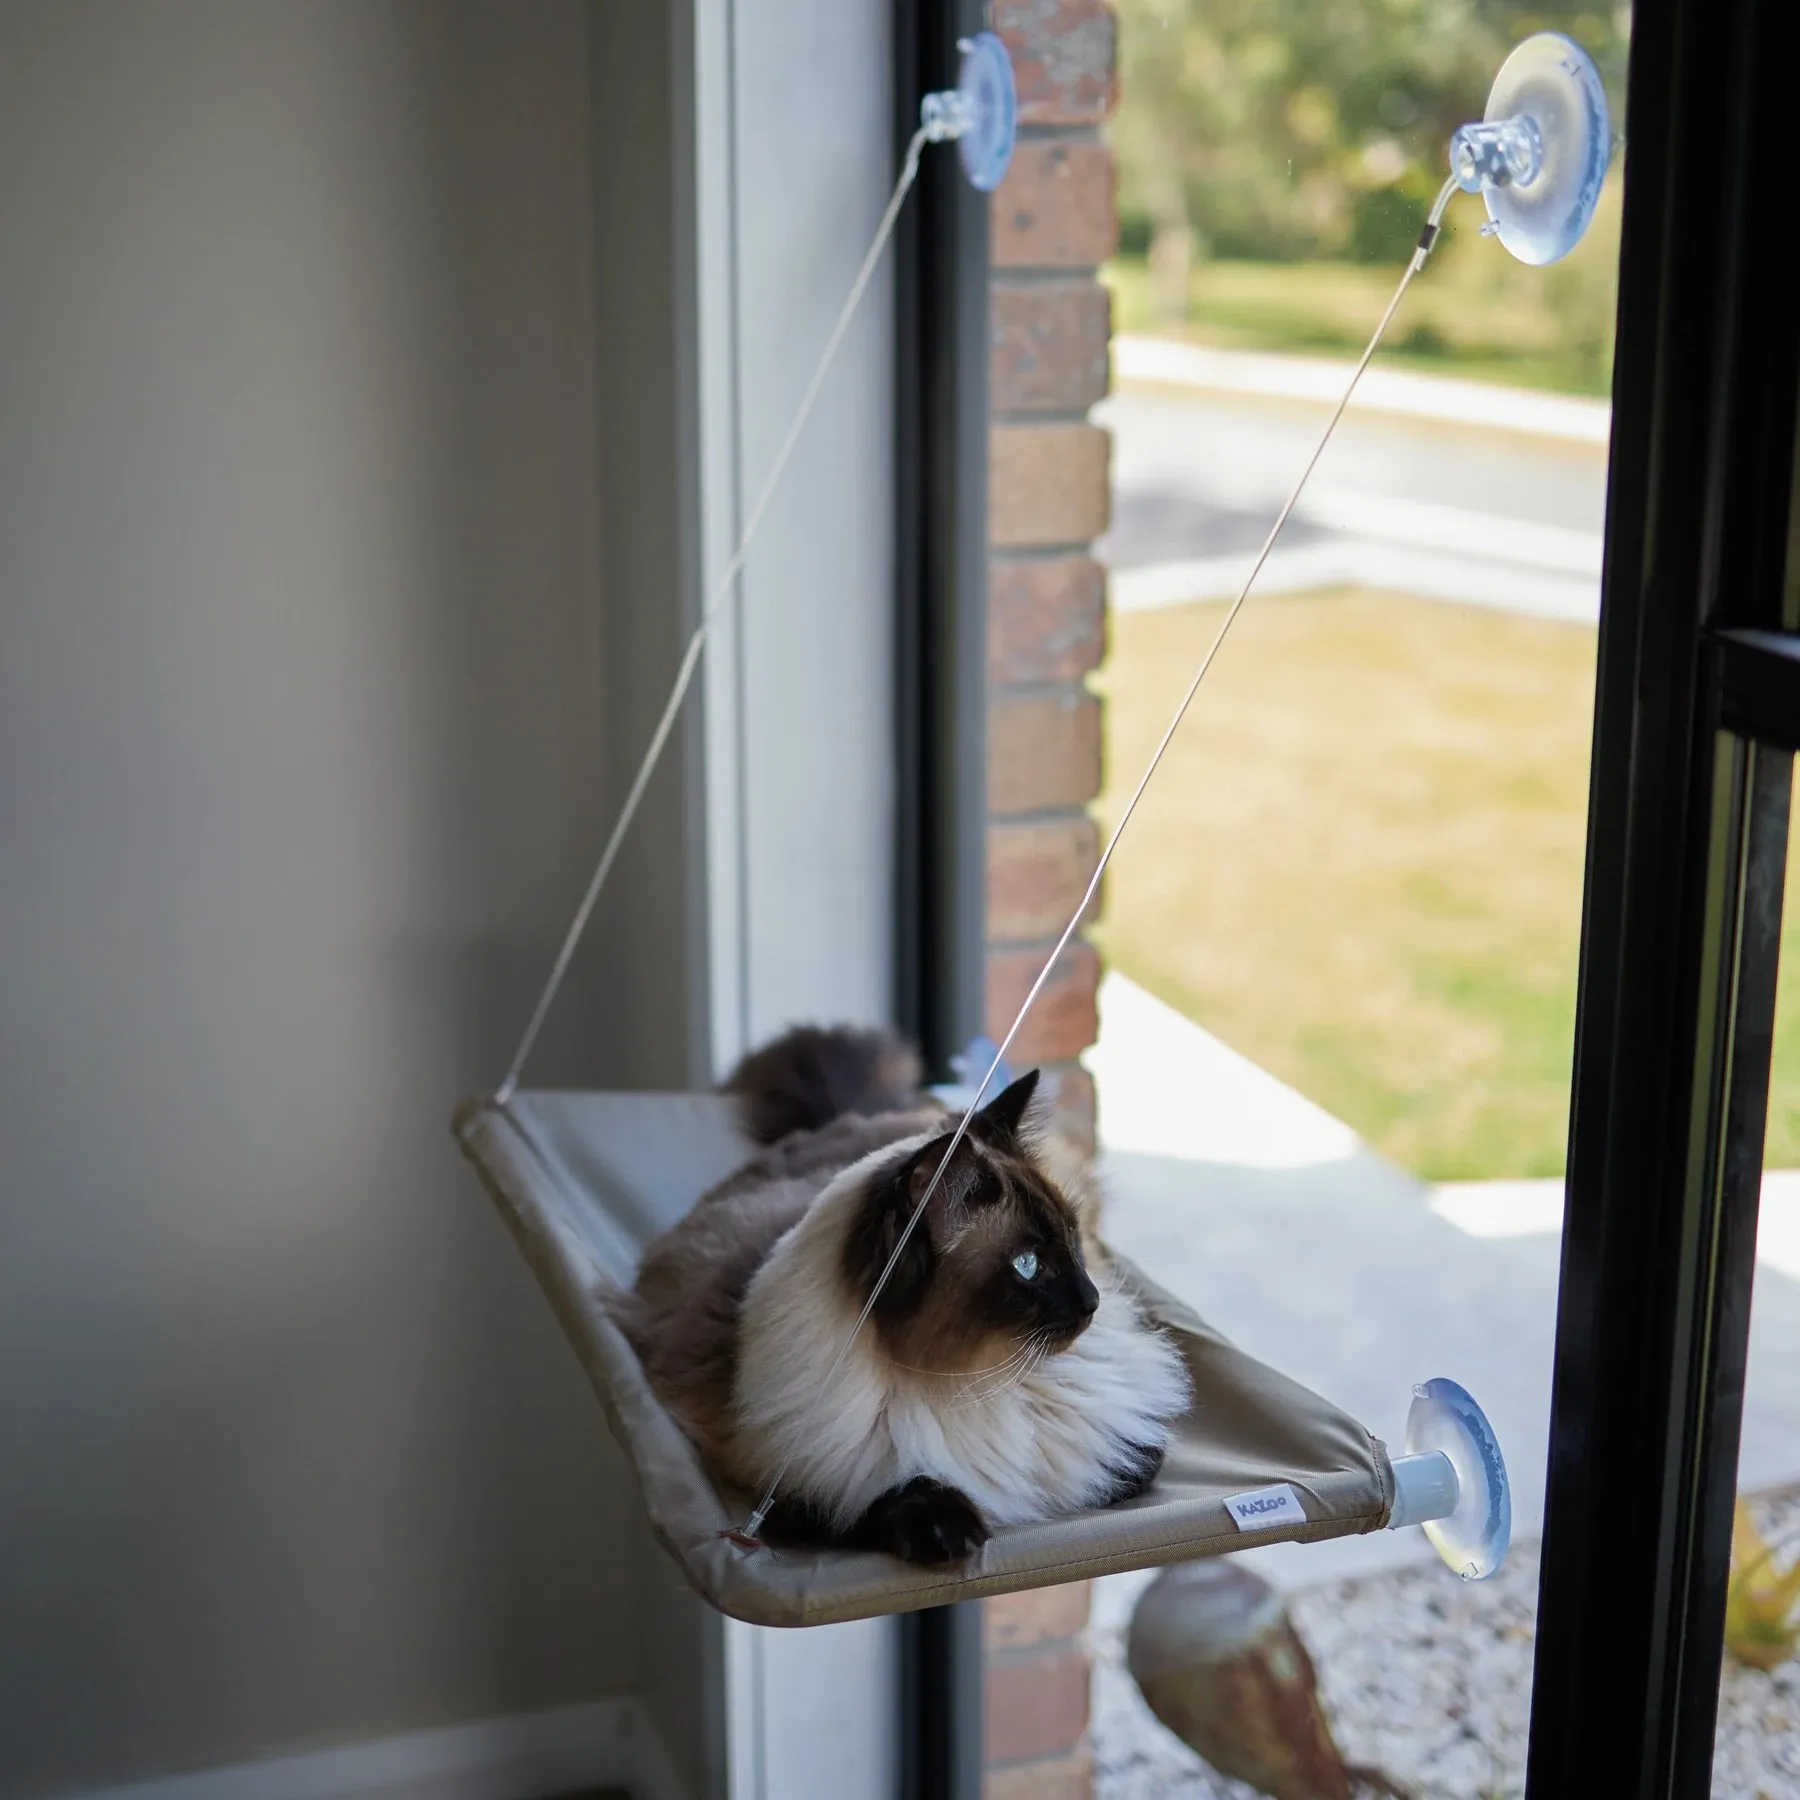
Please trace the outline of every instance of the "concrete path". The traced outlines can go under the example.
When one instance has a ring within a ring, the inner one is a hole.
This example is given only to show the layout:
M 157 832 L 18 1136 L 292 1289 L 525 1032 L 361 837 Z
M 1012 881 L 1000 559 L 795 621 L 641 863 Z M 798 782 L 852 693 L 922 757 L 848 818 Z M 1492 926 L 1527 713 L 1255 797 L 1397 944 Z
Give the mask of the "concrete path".
M 1605 446 L 1610 438 L 1611 408 L 1606 400 L 1544 392 L 1385 367 L 1377 360 L 1358 386 L 1357 405 L 1364 411 L 1447 424 L 1471 425 L 1530 437 Z M 1227 393 L 1335 405 L 1353 373 L 1352 361 L 1225 349 L 1140 334 L 1120 334 L 1112 341 L 1115 380 L 1210 393 Z
M 1561 1219 L 1537 1184 L 1483 1184 L 1433 1192 L 1359 1143 L 1354 1132 L 1119 975 L 1103 982 L 1099 1042 L 1090 1057 L 1098 1088 L 1108 1238 L 1245 1347 L 1332 1398 L 1397 1448 L 1414 1381 L 1451 1374 L 1479 1398 L 1501 1437 L 1513 1483 L 1515 1529 L 1523 1535 L 1541 1529 Z M 1800 1477 L 1800 1175 L 1771 1181 L 1772 1226 L 1761 1244 L 1740 1479 L 1751 1489 Z M 1314 1546 L 1281 1546 L 1250 1553 L 1269 1578 L 1294 1586 L 1432 1556 L 1417 1533 L 1401 1532 Z M 1127 1582 L 1106 1604 L 1123 1604 L 1136 1587 Z
M 1469 1235 L 1486 1240 L 1560 1236 L 1565 1190 L 1561 1179 L 1444 1184 L 1431 1189 L 1431 1210 Z M 1800 1284 L 1800 1171 L 1765 1171 L 1760 1199 L 1757 1256 L 1759 1272 L 1766 1268 Z M 1800 1366 L 1796 1366 L 1793 1379 L 1800 1382 Z M 1797 1445 L 1796 1464 L 1800 1468 L 1800 1449 Z
M 1377 370 L 1366 378 L 1258 585 L 1268 593 L 1353 583 L 1573 620 L 1596 618 L 1604 504 L 1607 409 L 1598 403 Z M 1349 372 L 1333 364 L 1125 339 L 1117 358 L 1120 388 L 1094 414 L 1114 432 L 1115 520 L 1100 550 L 1113 570 L 1112 603 L 1123 611 L 1234 595 L 1281 503 L 1313 447 Z

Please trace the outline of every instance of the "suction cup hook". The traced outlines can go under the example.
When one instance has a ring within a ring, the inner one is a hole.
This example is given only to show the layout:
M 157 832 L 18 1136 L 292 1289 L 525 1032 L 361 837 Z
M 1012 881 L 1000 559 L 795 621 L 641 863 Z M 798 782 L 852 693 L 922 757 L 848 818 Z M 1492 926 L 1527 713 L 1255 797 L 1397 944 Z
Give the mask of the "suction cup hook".
M 1495 235 L 1516 259 L 1535 266 L 1555 262 L 1572 250 L 1587 230 L 1597 206 L 1612 148 L 1608 109 L 1601 81 L 1590 58 L 1573 40 L 1557 32 L 1541 32 L 1521 42 L 1509 56 L 1494 81 L 1483 122 L 1461 126 L 1450 139 L 1450 169 L 1460 188 L 1483 196 Z
M 993 31 L 985 30 L 958 42 L 962 57 L 956 88 L 927 94 L 921 104 L 921 124 L 932 143 L 955 139 L 966 177 L 978 191 L 992 191 L 1006 175 L 1013 151 L 1016 127 L 1016 91 L 1010 59 L 1001 39 Z
M 1389 1529 L 1418 1524 L 1448 1566 L 1466 1580 L 1484 1579 L 1499 1570 L 1511 1539 L 1510 1488 L 1499 1443 L 1482 1409 L 1461 1385 L 1443 1377 L 1416 1387 L 1405 1430 L 1406 1456 L 1395 1459 L 1396 1495 Z

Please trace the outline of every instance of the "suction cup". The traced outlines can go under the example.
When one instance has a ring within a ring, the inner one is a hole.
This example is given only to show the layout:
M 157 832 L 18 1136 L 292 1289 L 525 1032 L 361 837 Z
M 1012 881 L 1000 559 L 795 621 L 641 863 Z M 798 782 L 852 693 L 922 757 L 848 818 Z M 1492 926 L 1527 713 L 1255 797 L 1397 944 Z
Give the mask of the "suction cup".
M 1016 127 L 1016 89 L 1010 59 L 1001 39 L 992 31 L 985 30 L 958 43 L 963 56 L 956 90 L 963 100 L 972 124 L 958 137 L 958 150 L 967 179 L 978 191 L 992 191 L 1005 176 L 1012 157 Z
M 1509 1484 L 1499 1443 L 1479 1404 L 1456 1381 L 1438 1377 L 1416 1388 L 1406 1427 L 1405 1444 L 1408 1455 L 1425 1456 L 1438 1451 L 1450 1461 L 1456 1475 L 1456 1505 L 1444 1515 L 1424 1520 L 1422 1529 L 1443 1560 L 1465 1580 L 1485 1579 L 1499 1570 L 1510 1542 L 1511 1517 Z
M 1541 266 L 1563 258 L 1584 236 L 1597 206 L 1612 148 L 1609 114 L 1602 84 L 1590 58 L 1572 39 L 1555 32 L 1541 32 L 1523 41 L 1509 56 L 1494 81 L 1483 122 L 1459 127 L 1450 140 L 1450 170 L 1464 191 L 1482 193 L 1494 231 L 1511 254 L 1524 263 Z
M 1016 132 L 1016 91 L 1010 59 L 1000 37 L 986 29 L 958 43 L 962 57 L 956 89 L 926 95 L 921 105 L 921 122 L 931 142 L 955 139 L 966 177 L 976 189 L 986 192 L 998 187 L 1010 164 Z
M 961 1111 L 975 1104 L 977 1094 L 998 1052 L 998 1046 L 984 1035 L 971 1041 L 961 1053 L 949 1058 L 954 1081 L 934 1087 L 929 1091 L 945 1105 Z M 1009 1066 L 1002 1060 L 983 1096 L 984 1103 L 993 1100 L 1011 1084 L 1014 1078 Z
M 972 1089 L 977 1088 L 995 1062 L 1000 1047 L 990 1038 L 984 1035 L 972 1040 L 961 1053 L 950 1058 L 951 1069 L 959 1082 Z M 989 1096 L 996 1096 L 1012 1083 L 1014 1076 L 1008 1064 L 1001 1060 L 988 1087 Z

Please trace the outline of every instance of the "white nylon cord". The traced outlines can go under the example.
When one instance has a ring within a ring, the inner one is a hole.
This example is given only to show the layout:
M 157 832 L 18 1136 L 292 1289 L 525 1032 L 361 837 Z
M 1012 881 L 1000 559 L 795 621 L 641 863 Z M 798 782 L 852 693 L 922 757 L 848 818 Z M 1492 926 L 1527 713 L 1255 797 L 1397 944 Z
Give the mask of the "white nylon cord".
M 922 126 L 911 137 L 894 189 L 785 436 L 778 449 L 735 548 L 686 647 L 671 690 L 620 811 L 511 1062 L 493 1099 L 502 1106 L 510 1099 L 582 937 L 679 714 L 714 624 L 732 599 L 750 547 L 799 440 L 844 337 L 891 236 L 902 205 L 917 175 L 922 149 L 934 135 Z
M 796 1434 L 796 1443 L 804 1441 L 821 1404 L 875 1306 L 914 1231 L 964 1139 L 994 1077 L 1060 957 L 1092 903 L 1115 850 L 1140 801 L 1345 412 L 1357 386 L 1414 276 L 1422 269 L 1437 236 L 1441 217 L 1458 184 L 1452 179 L 1446 182 L 1430 211 L 1418 245 L 1359 360 L 1318 443 L 1277 516 L 1249 572 L 1110 835 L 1084 893 L 998 1047 L 935 1172 L 911 1214 L 857 1318 L 835 1356 Z M 758 1505 L 736 1537 L 756 1541 L 796 1453 L 791 1450 L 778 1467 Z

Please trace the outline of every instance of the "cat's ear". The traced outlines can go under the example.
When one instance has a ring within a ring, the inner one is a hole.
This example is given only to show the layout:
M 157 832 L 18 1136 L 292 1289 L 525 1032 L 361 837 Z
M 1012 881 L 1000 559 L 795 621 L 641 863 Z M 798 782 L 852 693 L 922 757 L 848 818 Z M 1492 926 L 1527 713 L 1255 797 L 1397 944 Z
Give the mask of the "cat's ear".
M 930 1198 L 920 1227 L 928 1232 L 931 1241 L 941 1247 L 953 1233 L 957 1214 L 981 1180 L 981 1168 L 975 1148 L 966 1135 L 940 1180 L 932 1184 L 954 1138 L 954 1132 L 947 1132 L 921 1148 L 913 1158 L 906 1187 L 909 1208 L 916 1207 L 929 1191 Z
M 1033 1069 L 1015 1081 L 976 1115 L 976 1124 L 984 1139 L 994 1144 L 1016 1148 L 1020 1143 L 1024 1118 L 1038 1086 L 1039 1070 Z
M 846 1243 L 846 1267 L 862 1293 L 869 1293 L 888 1264 L 921 1201 L 930 1196 L 923 1215 L 910 1234 L 882 1289 L 877 1316 L 887 1321 L 908 1317 L 928 1286 L 939 1257 L 955 1239 L 960 1205 L 976 1178 L 973 1145 L 960 1146 L 942 1182 L 931 1183 L 952 1142 L 948 1133 L 917 1149 L 891 1177 L 872 1188 Z

